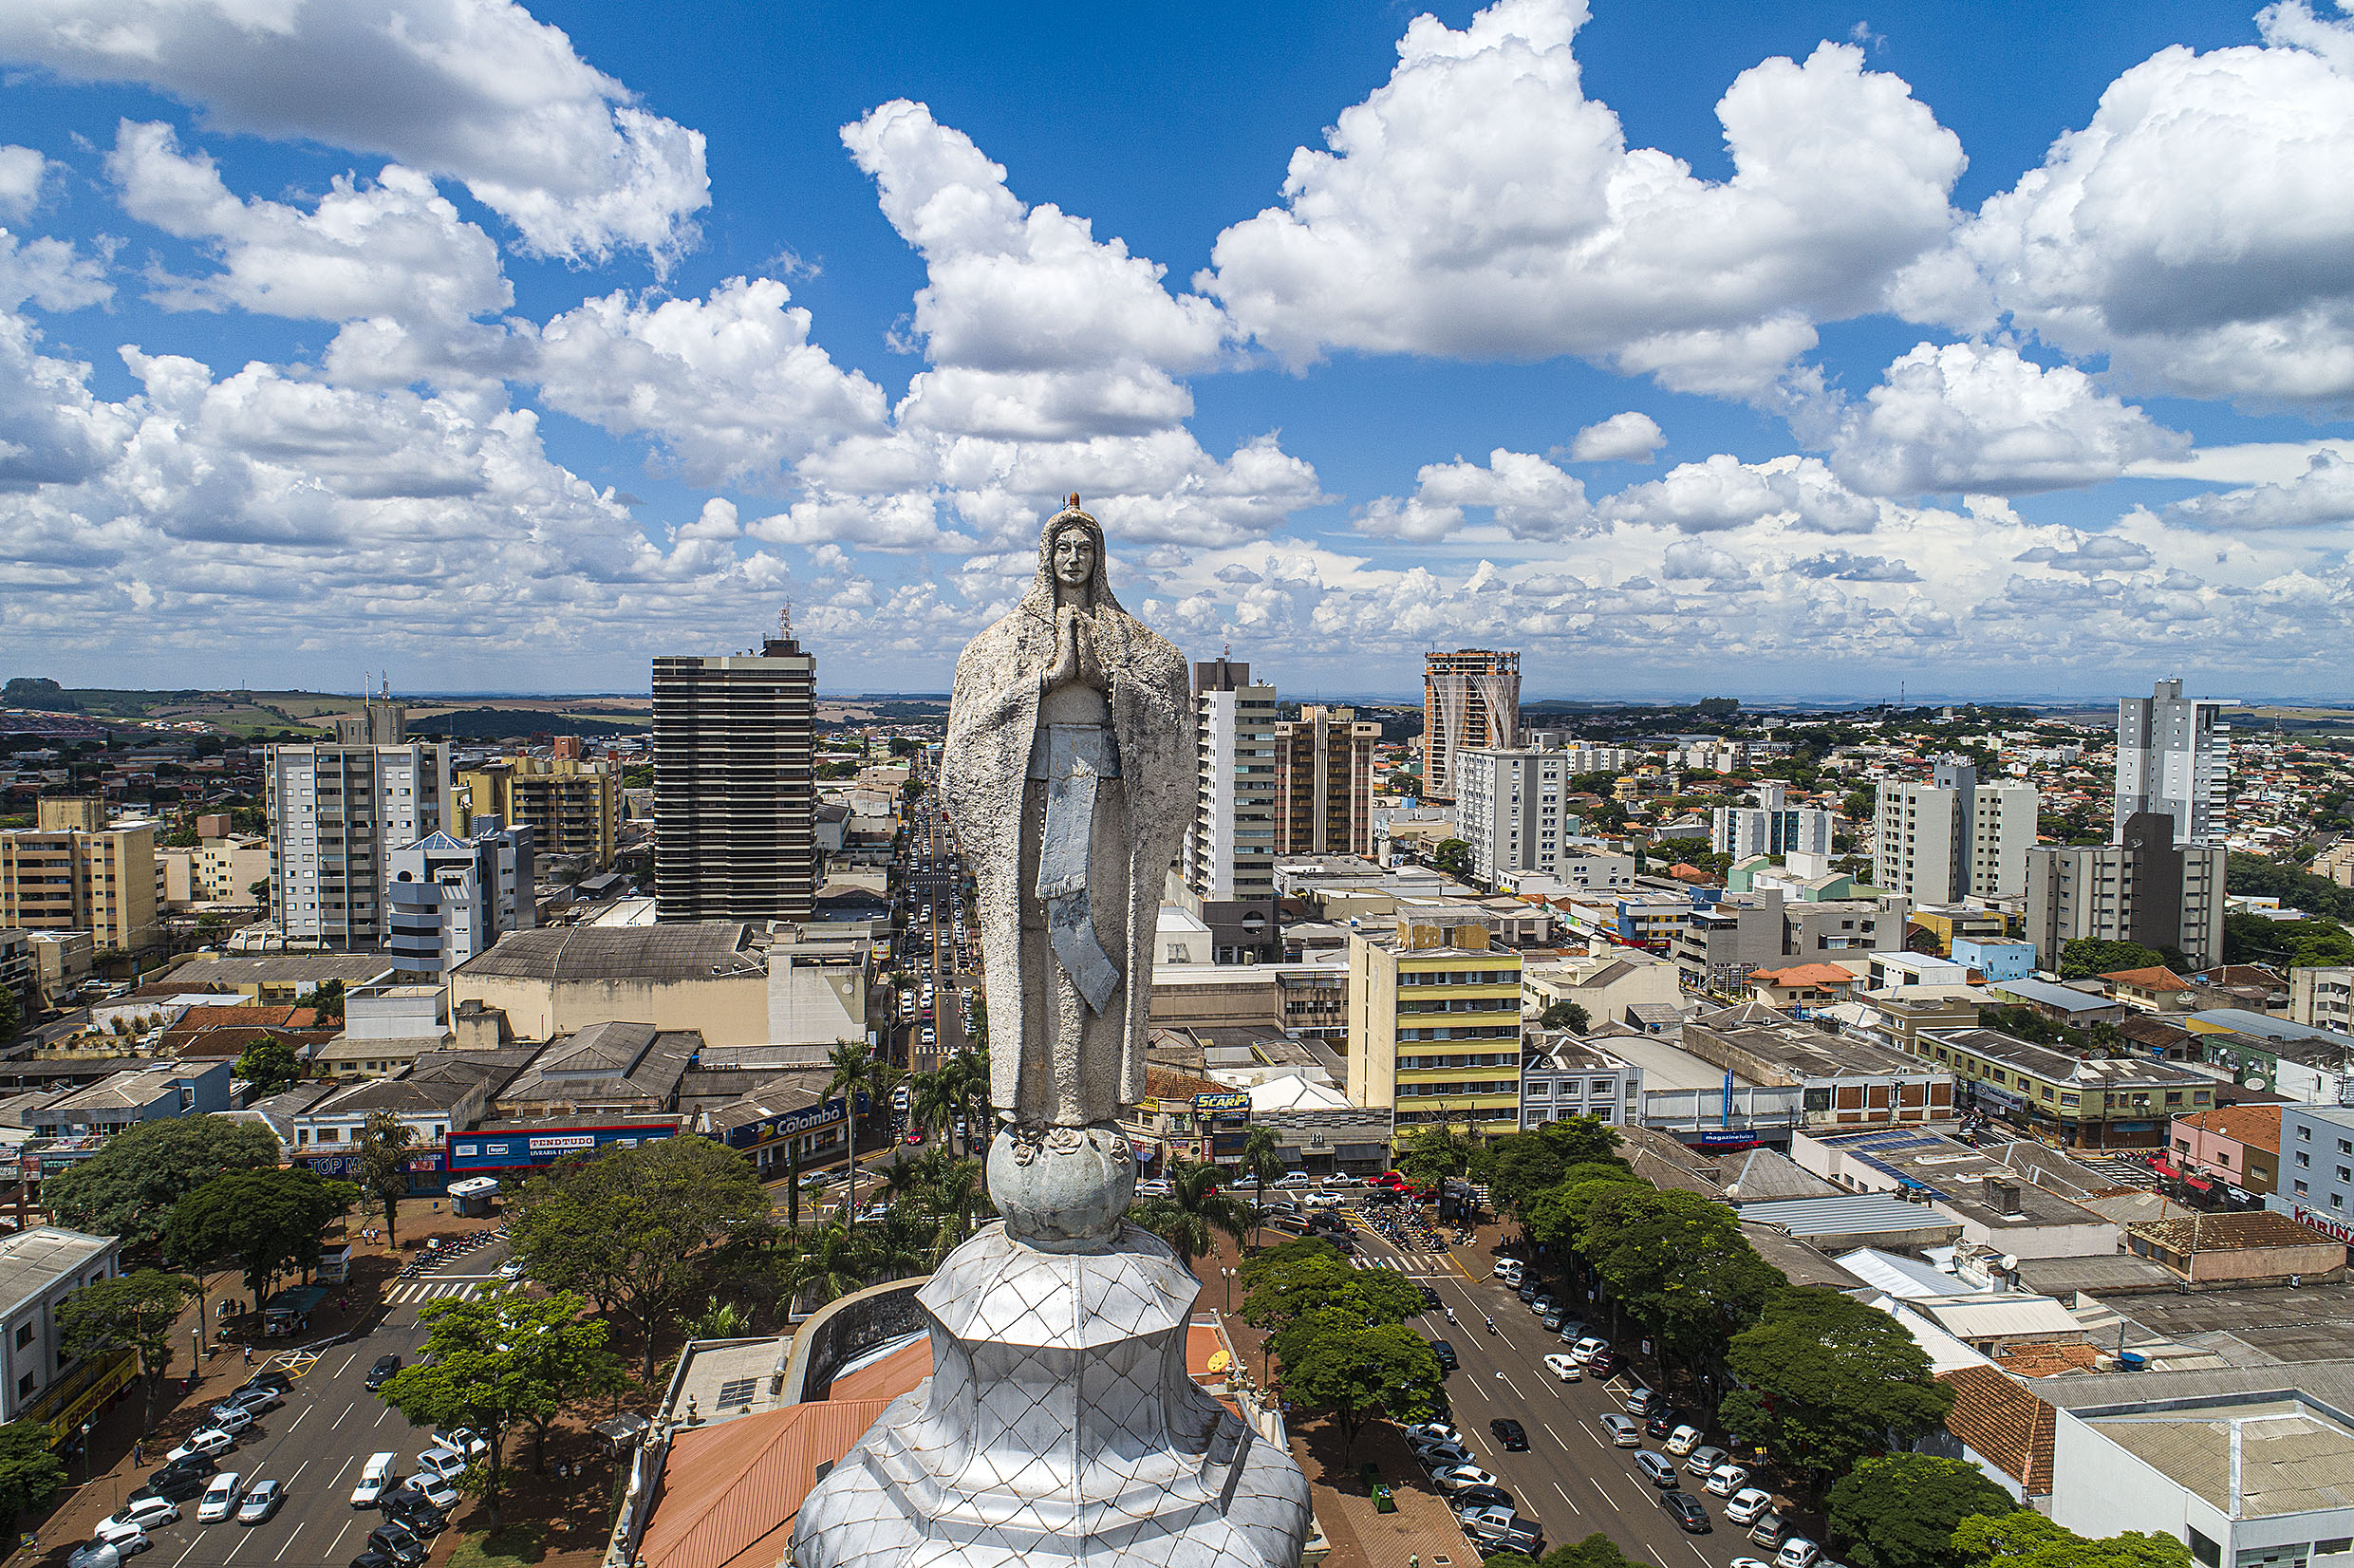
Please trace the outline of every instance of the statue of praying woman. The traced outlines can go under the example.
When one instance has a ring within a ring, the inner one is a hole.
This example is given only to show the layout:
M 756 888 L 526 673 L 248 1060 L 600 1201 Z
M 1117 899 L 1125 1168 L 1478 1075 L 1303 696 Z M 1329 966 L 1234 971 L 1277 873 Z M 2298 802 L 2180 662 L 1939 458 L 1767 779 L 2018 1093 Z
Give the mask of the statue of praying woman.
M 1192 805 L 1196 731 L 1186 667 L 1178 649 L 1126 612 L 1108 586 L 1103 531 L 1074 495 L 1042 529 L 1036 583 L 1011 612 L 973 639 L 959 660 L 940 775 L 942 799 L 975 878 L 991 1041 L 992 1098 L 1015 1159 L 1027 1167 L 1040 1148 L 1069 1153 L 1091 1132 L 1121 1159 L 1129 1156 L 1113 1124 L 1118 1109 L 1143 1096 L 1151 967 L 1165 874 L 1179 848 Z

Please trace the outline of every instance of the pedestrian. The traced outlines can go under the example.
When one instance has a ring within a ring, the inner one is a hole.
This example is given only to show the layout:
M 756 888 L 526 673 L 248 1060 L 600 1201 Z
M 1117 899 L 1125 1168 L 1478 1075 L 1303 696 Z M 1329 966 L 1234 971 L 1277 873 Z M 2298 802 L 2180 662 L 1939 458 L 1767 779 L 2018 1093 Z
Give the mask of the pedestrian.
M 133 1452 L 134 1468 L 144 1468 L 143 1447 L 140 1443 L 135 1441 Z
M 243 1347 L 243 1357 L 245 1364 L 251 1365 L 252 1361 L 252 1347 L 248 1344 Z

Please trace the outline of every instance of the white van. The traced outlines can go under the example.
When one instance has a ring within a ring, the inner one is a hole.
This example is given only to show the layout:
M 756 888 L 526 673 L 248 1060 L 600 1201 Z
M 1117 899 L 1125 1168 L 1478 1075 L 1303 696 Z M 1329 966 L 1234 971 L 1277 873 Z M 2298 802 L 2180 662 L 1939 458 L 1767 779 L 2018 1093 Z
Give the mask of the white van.
M 398 1455 L 391 1451 L 381 1451 L 370 1456 L 358 1482 L 350 1495 L 350 1503 L 355 1508 L 375 1507 L 386 1491 L 394 1484 Z

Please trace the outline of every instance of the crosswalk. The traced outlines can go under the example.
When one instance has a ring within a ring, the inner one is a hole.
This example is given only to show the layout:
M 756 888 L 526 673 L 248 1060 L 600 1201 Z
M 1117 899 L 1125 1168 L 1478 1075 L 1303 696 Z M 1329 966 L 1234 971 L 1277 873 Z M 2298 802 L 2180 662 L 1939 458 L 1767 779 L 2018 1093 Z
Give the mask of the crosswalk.
M 1387 1269 L 1413 1276 L 1454 1276 L 1457 1272 L 1450 1258 L 1445 1254 L 1409 1253 L 1400 1255 L 1354 1256 L 1351 1261 L 1360 1269 Z
M 462 1300 L 472 1298 L 479 1293 L 479 1279 L 428 1279 L 396 1286 L 386 1297 L 386 1305 L 412 1304 L 438 1298 L 452 1297 Z

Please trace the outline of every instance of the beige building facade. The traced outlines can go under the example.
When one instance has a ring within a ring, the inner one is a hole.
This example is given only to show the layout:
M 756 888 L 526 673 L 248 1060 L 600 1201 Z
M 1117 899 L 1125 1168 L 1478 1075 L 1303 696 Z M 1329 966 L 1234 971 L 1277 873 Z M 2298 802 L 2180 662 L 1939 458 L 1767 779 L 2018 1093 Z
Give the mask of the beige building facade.
M 83 931 L 89 932 L 96 947 L 136 952 L 154 946 L 159 940 L 157 913 L 158 874 L 154 823 L 138 822 L 93 829 L 79 825 L 0 831 L 0 926 L 38 932 Z M 47 808 L 81 804 L 43 800 L 39 821 L 87 820 L 81 812 L 53 814 Z
M 1520 1120 L 1522 958 L 1517 951 L 1496 945 L 1483 918 L 1401 917 L 1393 935 L 1372 939 L 1353 934 L 1349 947 L 1348 1093 L 1352 1103 L 1369 1109 L 1392 1109 L 1397 1127 L 1464 1121 L 1488 1131 L 1513 1131 Z

